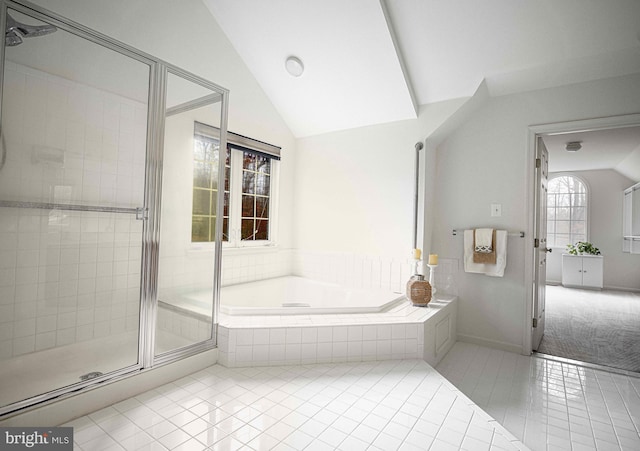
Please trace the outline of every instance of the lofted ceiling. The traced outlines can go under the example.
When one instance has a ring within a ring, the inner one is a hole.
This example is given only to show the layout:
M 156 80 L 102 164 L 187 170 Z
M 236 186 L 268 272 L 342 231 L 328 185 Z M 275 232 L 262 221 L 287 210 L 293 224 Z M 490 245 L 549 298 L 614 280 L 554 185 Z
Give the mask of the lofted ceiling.
M 296 136 L 305 136 L 416 117 L 418 105 L 471 96 L 484 79 L 491 95 L 502 95 L 640 72 L 640 2 L 636 0 L 539 0 L 532 2 L 504 0 L 271 0 L 203 0 L 239 54 Z M 296 79 L 284 70 L 284 61 L 290 54 L 301 58 L 305 66 L 305 73 Z

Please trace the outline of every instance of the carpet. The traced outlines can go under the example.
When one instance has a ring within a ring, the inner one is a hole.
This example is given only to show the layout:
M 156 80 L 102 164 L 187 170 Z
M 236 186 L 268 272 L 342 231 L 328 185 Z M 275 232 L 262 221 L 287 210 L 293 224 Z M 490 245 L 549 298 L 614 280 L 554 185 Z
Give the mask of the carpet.
M 640 373 L 640 294 L 620 291 L 596 291 L 566 288 L 559 286 L 547 286 L 546 299 L 545 332 L 538 352 Z

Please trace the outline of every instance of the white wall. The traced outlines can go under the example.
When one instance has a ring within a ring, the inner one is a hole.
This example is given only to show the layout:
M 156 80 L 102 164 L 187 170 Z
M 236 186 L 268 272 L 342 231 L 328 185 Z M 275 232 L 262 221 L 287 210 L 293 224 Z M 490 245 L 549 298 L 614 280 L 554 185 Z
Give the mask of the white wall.
M 640 279 L 637 272 L 640 267 L 640 256 L 622 252 L 622 208 L 623 204 L 622 191 L 635 183 L 633 181 L 613 170 L 594 170 L 592 171 L 578 171 L 570 172 L 585 181 L 588 187 L 589 195 L 589 241 L 599 248 L 604 257 L 604 287 L 616 289 L 640 289 Z M 547 280 L 560 283 L 562 277 L 561 256 L 567 249 L 557 248 L 552 253 L 547 255 Z M 550 178 L 555 174 L 550 173 Z
M 458 333 L 461 338 L 519 351 L 523 345 L 526 291 L 524 253 L 525 245 L 532 245 L 528 221 L 527 189 L 525 174 L 528 145 L 528 127 L 532 125 L 635 113 L 640 110 L 640 74 L 629 76 L 489 99 L 484 107 L 475 113 L 445 141 L 438 147 L 436 208 L 433 239 L 435 252 L 442 256 L 457 259 L 462 257 L 462 237 L 451 237 L 451 229 L 487 226 L 527 232 L 527 238 L 510 237 L 506 272 L 503 278 L 492 278 L 481 275 L 459 272 L 459 308 Z M 490 203 L 502 203 L 502 218 L 491 218 Z
M 415 155 L 415 144 L 425 139 L 463 104 L 465 100 L 454 100 L 421 107 L 418 119 L 359 128 L 300 139 L 298 143 L 298 156 L 296 160 L 295 201 L 295 247 L 304 251 L 350 253 L 409 258 L 413 240 L 413 218 Z M 424 149 L 420 157 L 426 161 Z

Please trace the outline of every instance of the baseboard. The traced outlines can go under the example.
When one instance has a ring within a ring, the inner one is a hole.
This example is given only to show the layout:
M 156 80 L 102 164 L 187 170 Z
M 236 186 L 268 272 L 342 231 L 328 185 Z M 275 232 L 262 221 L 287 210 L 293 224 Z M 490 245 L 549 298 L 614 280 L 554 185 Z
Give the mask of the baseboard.
M 625 287 L 605 285 L 601 290 L 621 291 L 630 292 L 640 292 L 640 288 Z M 549 281 L 547 279 L 546 285 L 551 286 L 563 286 L 561 282 Z M 567 286 L 566 288 L 588 289 L 593 290 L 599 290 L 599 288 L 590 288 L 578 286 Z
M 640 288 L 621 287 L 615 286 L 604 286 L 604 290 L 620 291 L 631 292 L 636 292 L 640 293 Z
M 482 346 L 501 350 L 518 354 L 522 354 L 523 350 L 522 345 L 517 345 L 510 343 L 487 339 L 480 337 L 473 336 L 461 334 L 457 334 L 457 340 L 463 342 L 475 344 Z
M 201 370 L 216 363 L 218 358 L 218 349 L 212 349 L 184 359 L 179 361 L 143 371 L 141 373 L 106 384 L 75 395 L 68 396 L 60 399 L 9 417 L 0 421 L 0 427 L 21 427 L 30 426 L 37 427 L 61 425 L 74 419 L 101 409 Z

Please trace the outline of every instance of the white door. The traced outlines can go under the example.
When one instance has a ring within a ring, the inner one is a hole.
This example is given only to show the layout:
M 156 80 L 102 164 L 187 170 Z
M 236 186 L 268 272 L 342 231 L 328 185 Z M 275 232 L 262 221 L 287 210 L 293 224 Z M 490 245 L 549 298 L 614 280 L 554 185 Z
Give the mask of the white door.
M 583 283 L 582 263 L 583 259 L 581 256 L 575 256 L 566 254 L 562 256 L 562 282 L 563 286 L 576 286 L 581 287 Z
M 552 251 L 546 247 L 547 243 L 547 200 L 548 178 L 548 152 L 541 137 L 536 137 L 536 178 L 535 219 L 535 238 L 534 261 L 535 267 L 533 292 L 534 291 L 532 335 L 532 347 L 534 351 L 537 350 L 544 334 L 545 312 L 546 277 L 546 253 Z
M 582 260 L 582 282 L 584 287 L 595 288 L 603 288 L 603 258 L 597 257 L 584 257 Z

